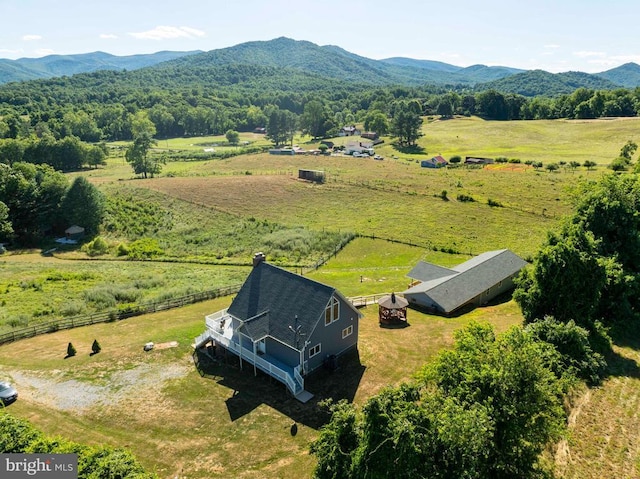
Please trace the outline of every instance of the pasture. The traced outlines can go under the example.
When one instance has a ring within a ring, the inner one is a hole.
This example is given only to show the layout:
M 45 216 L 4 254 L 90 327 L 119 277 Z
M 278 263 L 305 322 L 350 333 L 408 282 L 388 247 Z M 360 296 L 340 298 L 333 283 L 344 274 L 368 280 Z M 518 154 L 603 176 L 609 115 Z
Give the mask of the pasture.
M 333 255 L 333 247 L 318 239 L 354 233 L 402 241 L 407 244 L 357 237 L 320 269 L 304 274 L 336 287 L 347 296 L 405 290 L 407 273 L 420 258 L 450 267 L 486 250 L 508 248 L 530 260 L 550 230 L 556 228 L 571 209 L 571 191 L 578 182 L 600 177 L 626 141 L 635 139 L 640 119 L 571 121 L 488 122 L 475 118 L 425 122 L 419 151 L 397 151 L 388 140 L 376 149 L 386 160 L 332 156 L 281 156 L 250 154 L 225 159 L 189 160 L 187 156 L 222 141 L 221 137 L 162 140 L 157 148 L 183 152 L 184 160 L 167 162 L 158 178 L 139 181 L 121 156 L 111 156 L 106 167 L 72 174 L 84 174 L 126 213 L 109 218 L 114 226 L 103 234 L 112 248 L 141 236 L 158 240 L 164 252 L 163 261 L 122 261 L 113 253 L 91 261 L 80 251 L 68 251 L 52 259 L 33 254 L 0 256 L 0 320 L 5 328 L 90 310 L 108 289 L 131 292 L 136 302 L 239 283 L 247 274 L 251 253 L 262 248 L 269 257 L 279 244 L 278 258 L 292 270 L 305 269 L 320 257 Z M 490 322 L 500 331 L 523 320 L 513 300 L 477 309 L 459 318 L 446 319 L 410 311 L 410 328 L 379 329 L 376 308 L 367 308 L 361 326 L 359 354 L 334 375 L 320 374 L 308 382 L 316 400 L 303 406 L 288 396 L 280 384 L 241 369 L 235 362 L 202 364 L 202 377 L 193 363 L 191 341 L 203 329 L 204 315 L 227 306 L 231 298 L 222 298 L 180 309 L 51 334 L 0 347 L 0 370 L 20 387 L 21 398 L 10 410 L 47 432 L 91 443 L 103 442 L 129 447 L 147 467 L 163 477 L 309 477 L 315 461 L 307 449 L 327 415 L 316 401 L 327 396 L 344 397 L 361 404 L 387 384 L 402 382 L 452 341 L 452 332 L 473 319 Z M 576 396 L 570 421 L 571 435 L 549 454 L 561 478 L 640 477 L 640 447 L 638 410 L 640 403 L 639 349 L 636 341 L 616 346 L 617 361 L 603 386 Z M 600 165 L 594 170 L 537 171 L 523 164 L 493 165 L 477 169 L 458 168 L 435 170 L 420 168 L 419 160 L 438 154 L 504 157 L 552 163 L 592 160 Z M 325 170 L 328 182 L 319 185 L 297 180 L 297 168 Z M 146 342 L 178 342 L 178 347 L 142 352 Z M 69 341 L 80 351 L 76 358 L 63 359 Z M 89 357 L 92 339 L 99 339 L 103 352 Z M 295 141 L 307 149 L 318 145 L 305 137 Z M 289 434 L 293 421 L 299 425 L 297 436 Z

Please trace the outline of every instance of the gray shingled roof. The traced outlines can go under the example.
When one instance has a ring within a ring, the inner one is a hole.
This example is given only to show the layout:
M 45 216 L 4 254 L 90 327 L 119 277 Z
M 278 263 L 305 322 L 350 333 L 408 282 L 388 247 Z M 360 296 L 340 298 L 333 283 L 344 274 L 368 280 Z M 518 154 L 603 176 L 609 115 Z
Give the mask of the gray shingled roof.
M 456 274 L 456 271 L 427 262 L 421 261 L 406 275 L 410 278 L 424 282 Z
M 320 319 L 324 320 L 325 309 L 335 291 L 333 288 L 269 264 L 264 261 L 254 267 L 228 309 L 228 313 L 245 322 L 244 332 L 255 341 L 269 335 L 296 349 L 296 334 L 291 330 L 299 326 L 299 331 L 307 336 L 298 335 L 302 344 L 311 333 Z
M 440 306 L 445 313 L 450 313 L 495 285 L 521 270 L 527 263 L 509 250 L 504 249 L 484 253 L 469 260 L 453 268 L 454 274 L 423 282 L 405 291 L 404 294 L 424 293 Z

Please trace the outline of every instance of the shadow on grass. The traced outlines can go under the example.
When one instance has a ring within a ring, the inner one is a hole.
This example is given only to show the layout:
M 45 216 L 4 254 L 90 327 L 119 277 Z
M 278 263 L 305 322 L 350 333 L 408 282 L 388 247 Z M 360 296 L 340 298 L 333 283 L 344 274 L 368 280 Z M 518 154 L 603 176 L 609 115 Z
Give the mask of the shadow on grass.
M 614 325 L 609 332 L 614 345 L 619 347 L 632 349 L 635 351 L 640 351 L 640 321 L 633 321 Z M 606 355 L 607 366 L 607 376 L 622 377 L 626 377 L 640 379 L 640 368 L 638 362 L 615 351 Z
M 244 362 L 241 370 L 239 358 L 231 353 L 222 352 L 217 355 L 198 348 L 193 355 L 195 365 L 201 376 L 215 381 L 220 385 L 232 390 L 234 394 L 225 401 L 231 421 L 235 421 L 248 414 L 263 404 L 267 405 L 292 419 L 293 423 L 300 423 L 317 430 L 329 421 L 330 417 L 327 409 L 318 403 L 331 397 L 335 402 L 343 398 L 352 402 L 366 368 L 361 364 L 357 349 L 339 358 L 337 370 L 331 372 L 324 369 L 319 370 L 305 378 L 305 389 L 315 396 L 304 405 L 290 394 L 285 385 L 259 370 L 254 371 L 253 366 Z
M 419 145 L 414 145 L 402 146 L 397 144 L 393 144 L 394 148 L 401 153 L 406 154 L 425 154 L 427 153 L 424 147 L 423 147 Z

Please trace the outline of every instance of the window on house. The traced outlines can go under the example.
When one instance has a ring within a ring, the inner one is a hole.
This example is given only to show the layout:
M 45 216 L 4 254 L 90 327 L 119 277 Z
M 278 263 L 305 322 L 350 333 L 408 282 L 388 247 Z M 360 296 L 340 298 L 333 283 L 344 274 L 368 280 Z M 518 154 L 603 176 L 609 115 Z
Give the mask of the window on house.
M 309 349 L 309 358 L 311 358 L 320 353 L 321 351 L 321 343 L 318 343 L 318 344 Z
M 353 333 L 353 325 L 350 326 L 342 330 L 342 337 L 343 339 L 349 336 Z
M 326 326 L 339 319 L 339 302 L 336 297 L 332 297 L 330 302 L 325 311 L 325 326 Z

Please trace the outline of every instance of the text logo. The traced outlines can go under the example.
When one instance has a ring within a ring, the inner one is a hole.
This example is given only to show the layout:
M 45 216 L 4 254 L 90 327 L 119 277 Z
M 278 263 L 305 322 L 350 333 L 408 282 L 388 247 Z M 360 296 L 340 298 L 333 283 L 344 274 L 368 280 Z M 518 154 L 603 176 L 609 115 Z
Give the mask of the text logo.
M 77 479 L 77 465 L 78 463 L 77 454 L 0 454 L 0 478 L 5 479 L 27 479 L 31 478 L 54 479 Z

